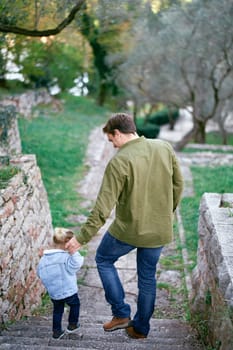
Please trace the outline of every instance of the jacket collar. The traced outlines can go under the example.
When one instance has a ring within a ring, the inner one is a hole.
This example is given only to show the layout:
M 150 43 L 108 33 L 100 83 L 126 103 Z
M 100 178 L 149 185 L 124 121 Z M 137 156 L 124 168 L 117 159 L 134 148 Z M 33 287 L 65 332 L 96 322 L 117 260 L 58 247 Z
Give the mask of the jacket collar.
M 44 255 L 51 254 L 59 252 L 67 252 L 65 250 L 59 249 L 48 249 L 44 250 Z
M 141 136 L 137 138 L 129 141 L 124 144 L 119 150 L 119 151 L 124 148 L 135 143 L 137 143 L 145 140 L 145 137 L 143 136 Z

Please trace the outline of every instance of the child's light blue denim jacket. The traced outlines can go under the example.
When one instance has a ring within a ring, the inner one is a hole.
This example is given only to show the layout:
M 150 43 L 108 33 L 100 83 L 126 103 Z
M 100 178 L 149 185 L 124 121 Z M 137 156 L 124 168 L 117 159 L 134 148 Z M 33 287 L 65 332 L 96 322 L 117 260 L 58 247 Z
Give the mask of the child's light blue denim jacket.
M 39 262 L 37 270 L 37 274 L 40 279 L 48 292 L 51 299 L 58 300 L 63 299 L 68 297 L 74 294 L 78 291 L 77 278 L 76 274 L 80 269 L 83 264 L 84 259 L 79 252 L 76 252 L 72 255 L 66 251 L 59 249 L 52 249 L 48 250 L 45 250 L 44 253 Z

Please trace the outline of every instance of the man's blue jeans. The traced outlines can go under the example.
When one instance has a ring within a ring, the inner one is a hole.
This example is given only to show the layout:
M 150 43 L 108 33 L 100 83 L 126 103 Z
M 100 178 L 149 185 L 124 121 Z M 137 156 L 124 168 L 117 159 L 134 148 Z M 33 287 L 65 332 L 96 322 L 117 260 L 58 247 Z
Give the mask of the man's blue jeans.
M 64 307 L 66 303 L 70 308 L 70 310 L 68 320 L 69 324 L 73 324 L 77 325 L 79 318 L 80 305 L 80 301 L 77 293 L 75 293 L 75 294 L 69 297 L 63 299 L 57 300 L 51 299 L 53 303 L 53 331 L 61 331 L 62 329 L 62 318 L 64 311 Z
M 118 240 L 106 232 L 97 250 L 96 257 L 97 268 L 105 291 L 105 297 L 107 301 L 111 306 L 113 316 L 123 318 L 130 317 L 131 309 L 129 304 L 125 303 L 125 295 L 123 287 L 114 264 L 120 257 L 127 254 L 134 249 L 137 249 L 137 264 L 138 286 L 138 290 L 137 311 L 132 321 L 133 326 L 136 331 L 145 335 L 149 334 L 150 326 L 149 321 L 153 314 L 156 297 L 156 267 L 163 247 L 153 248 L 138 248 Z

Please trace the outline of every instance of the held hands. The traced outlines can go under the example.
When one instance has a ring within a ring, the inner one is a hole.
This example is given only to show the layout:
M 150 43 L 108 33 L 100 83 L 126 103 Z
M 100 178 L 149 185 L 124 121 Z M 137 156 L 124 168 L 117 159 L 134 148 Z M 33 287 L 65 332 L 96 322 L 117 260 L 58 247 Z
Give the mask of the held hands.
M 41 258 L 43 256 L 44 248 L 45 247 L 40 247 L 38 253 L 39 257 Z
M 65 249 L 67 249 L 68 250 L 70 254 L 74 254 L 81 246 L 81 244 L 79 243 L 75 237 L 72 237 L 65 245 Z

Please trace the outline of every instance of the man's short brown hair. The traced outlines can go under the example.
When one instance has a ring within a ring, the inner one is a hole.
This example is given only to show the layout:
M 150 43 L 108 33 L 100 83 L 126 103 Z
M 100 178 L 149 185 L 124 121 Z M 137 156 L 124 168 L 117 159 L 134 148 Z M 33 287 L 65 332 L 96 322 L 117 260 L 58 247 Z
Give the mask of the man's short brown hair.
M 121 132 L 126 134 L 129 133 L 135 133 L 136 131 L 136 126 L 135 124 L 132 116 L 126 113 L 116 113 L 111 117 L 103 128 L 103 131 L 104 133 L 115 134 L 115 130 L 117 129 Z

